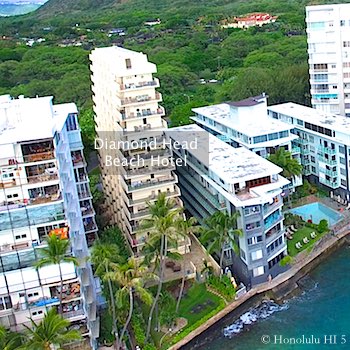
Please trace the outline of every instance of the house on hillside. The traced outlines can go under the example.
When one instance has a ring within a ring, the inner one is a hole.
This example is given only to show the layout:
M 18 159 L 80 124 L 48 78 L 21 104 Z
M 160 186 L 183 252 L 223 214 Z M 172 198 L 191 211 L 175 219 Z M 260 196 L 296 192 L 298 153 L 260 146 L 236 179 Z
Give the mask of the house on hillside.
M 160 18 L 156 18 L 158 19 L 153 19 L 149 20 L 144 23 L 145 25 L 152 26 L 156 25 L 161 24 L 161 22 Z
M 254 13 L 241 17 L 235 17 L 232 19 L 227 19 L 223 21 L 221 27 L 224 28 L 236 28 L 245 29 L 251 27 L 258 26 L 260 27 L 265 24 L 275 23 L 278 17 L 279 16 L 273 16 L 267 13 Z

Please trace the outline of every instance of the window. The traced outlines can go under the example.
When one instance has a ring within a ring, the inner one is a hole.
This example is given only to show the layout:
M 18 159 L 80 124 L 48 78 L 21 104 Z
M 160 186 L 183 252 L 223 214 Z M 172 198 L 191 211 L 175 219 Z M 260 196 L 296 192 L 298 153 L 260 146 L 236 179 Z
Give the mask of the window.
M 298 119 L 297 120 L 297 124 L 301 126 L 305 125 L 304 124 L 304 122 L 302 120 Z
M 131 63 L 131 59 L 125 59 L 126 68 L 129 69 L 131 69 L 132 68 Z
M 267 247 L 267 253 L 269 254 L 271 253 L 278 247 L 283 243 L 283 239 L 281 235 L 280 237 L 273 242 L 269 245 Z
M 315 157 L 313 156 L 311 156 L 311 162 L 314 163 L 315 163 Z
M 251 253 L 251 258 L 253 261 L 261 259 L 263 255 L 262 256 L 262 251 L 260 248 L 259 250 L 252 252 Z
M 258 267 L 253 269 L 253 276 L 256 277 L 264 274 L 264 266 L 260 266 Z
M 340 153 L 345 154 L 345 147 L 343 146 L 339 146 L 339 151 Z
M 346 176 L 346 170 L 344 168 L 340 168 L 340 171 L 341 175 Z
M 328 67 L 328 64 L 313 64 L 313 69 L 316 70 L 320 70 L 327 71 Z
M 241 249 L 240 250 L 240 255 L 243 260 L 246 260 L 246 256 L 245 252 Z
M 346 165 L 346 161 L 345 158 L 341 157 L 339 159 L 341 164 Z
M 10 309 L 12 308 L 12 304 L 11 299 L 9 296 L 4 296 L 0 297 L 0 311 Z
M 248 245 L 251 245 L 256 244 L 260 242 L 262 242 L 262 236 L 260 235 L 261 236 L 256 236 L 249 238 L 248 239 Z
M 268 262 L 269 269 L 270 269 L 275 265 L 281 260 L 282 260 L 284 256 L 284 252 L 281 252 L 281 253 L 272 259 Z
M 340 20 L 340 26 L 345 26 L 345 20 Z
M 253 143 L 258 143 L 267 141 L 267 135 L 263 135 L 259 136 L 253 137 Z
M 314 173 L 316 173 L 316 169 L 315 166 L 311 166 L 311 171 Z
M 341 185 L 345 187 L 347 187 L 347 181 L 343 179 L 341 179 Z
M 278 133 L 271 133 L 273 134 L 269 134 L 268 137 L 269 140 L 273 140 L 278 139 Z
M 281 131 L 283 132 L 279 132 L 279 138 L 284 138 L 289 136 L 289 132 L 287 131 Z
M 343 47 L 350 47 L 350 41 L 343 41 Z
M 244 216 L 248 216 L 260 213 L 260 207 L 258 206 L 252 206 L 254 207 L 245 208 L 244 211 Z
M 261 227 L 261 224 L 259 220 L 258 222 L 246 224 L 246 229 L 247 231 L 255 229 Z

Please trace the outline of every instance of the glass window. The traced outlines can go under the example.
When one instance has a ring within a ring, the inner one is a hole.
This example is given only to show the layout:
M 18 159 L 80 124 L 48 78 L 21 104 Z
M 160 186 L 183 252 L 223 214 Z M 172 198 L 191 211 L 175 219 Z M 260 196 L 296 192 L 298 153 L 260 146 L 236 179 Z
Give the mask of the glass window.
M 263 254 L 262 255 L 262 250 L 260 249 L 251 253 L 251 258 L 254 262 L 254 260 L 258 260 L 262 258 Z
M 256 277 L 264 274 L 264 266 L 260 266 L 258 267 L 253 269 L 253 276 Z
M 303 126 L 304 124 L 304 122 L 302 120 L 298 119 L 297 120 L 297 124 Z
M 344 168 L 340 168 L 340 171 L 341 175 L 342 175 L 346 176 L 346 170 Z
M 278 139 L 278 133 L 271 133 L 273 134 L 269 134 L 268 137 L 269 140 L 273 140 Z
M 259 136 L 253 137 L 253 142 L 254 144 L 258 143 L 265 142 L 268 140 L 267 135 L 263 135 Z
M 289 136 L 289 131 L 281 131 L 283 132 L 279 132 L 279 138 L 284 138 Z
M 345 154 L 345 147 L 343 146 L 339 146 L 339 151 L 340 153 Z
M 339 159 L 341 164 L 346 165 L 346 161 L 345 158 L 341 157 Z

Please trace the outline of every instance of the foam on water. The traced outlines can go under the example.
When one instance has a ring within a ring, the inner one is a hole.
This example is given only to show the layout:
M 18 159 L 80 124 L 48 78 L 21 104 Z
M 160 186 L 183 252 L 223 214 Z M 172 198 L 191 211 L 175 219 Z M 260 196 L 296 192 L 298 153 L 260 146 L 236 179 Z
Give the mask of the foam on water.
M 288 303 L 282 304 L 284 305 L 279 305 L 270 299 L 269 301 L 265 301 L 261 303 L 258 307 L 251 309 L 247 312 L 241 315 L 239 319 L 229 326 L 224 328 L 223 332 L 224 336 L 230 338 L 235 335 L 239 333 L 243 330 L 245 326 L 250 325 L 256 322 L 260 319 L 266 319 L 274 313 L 280 311 L 288 309 Z

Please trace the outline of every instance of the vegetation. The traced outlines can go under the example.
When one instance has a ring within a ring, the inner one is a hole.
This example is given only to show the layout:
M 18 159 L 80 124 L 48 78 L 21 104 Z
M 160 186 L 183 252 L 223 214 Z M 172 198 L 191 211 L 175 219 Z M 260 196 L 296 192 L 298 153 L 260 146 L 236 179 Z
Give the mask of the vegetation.
M 25 343 L 22 347 L 23 350 L 50 350 L 57 347 L 61 348 L 62 345 L 70 342 L 79 340 L 82 338 L 78 330 L 69 330 L 68 327 L 70 324 L 69 320 L 64 319 L 56 313 L 56 310 L 52 308 L 48 311 L 43 319 L 39 324 L 30 319 L 31 327 L 26 326 L 27 330 L 27 335 Z
M 57 265 L 59 270 L 60 278 L 60 297 L 59 295 L 60 302 L 59 309 L 59 313 L 62 314 L 62 303 L 63 281 L 62 270 L 61 263 L 73 263 L 74 265 L 78 265 L 78 260 L 74 257 L 69 255 L 70 243 L 68 239 L 61 239 L 57 234 L 52 234 L 46 237 L 47 247 L 41 248 L 36 248 L 39 254 L 39 260 L 35 264 L 35 268 L 38 269 L 45 266 L 52 265 Z
M 201 232 L 201 236 L 203 243 L 207 245 L 207 249 L 210 254 L 214 252 L 219 253 L 220 258 L 219 263 L 221 270 L 221 277 L 223 270 L 223 265 L 224 249 L 226 244 L 230 244 L 236 252 L 238 248 L 236 241 L 236 237 L 242 235 L 242 230 L 236 228 L 237 226 L 237 219 L 239 216 L 239 212 L 236 212 L 231 215 L 226 212 L 218 211 L 206 220 L 207 227 L 203 227 Z
M 208 278 L 207 283 L 208 285 L 217 292 L 224 298 L 228 301 L 230 301 L 234 299 L 236 293 L 235 289 L 232 284 L 232 283 L 228 277 L 229 276 L 223 275 L 221 279 L 216 276 L 212 275 Z
M 287 151 L 282 147 L 281 147 L 277 149 L 275 153 L 270 155 L 268 159 L 269 160 L 283 169 L 282 175 L 289 179 L 290 179 L 295 176 L 298 176 L 302 174 L 302 166 L 298 161 L 298 160 L 292 157 L 291 153 Z
M 22 334 L 6 330 L 3 326 L 0 326 L 0 349 L 7 350 L 15 350 L 20 348 L 24 341 L 24 337 Z

